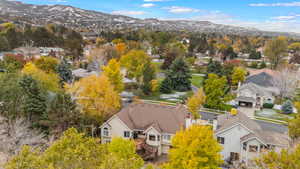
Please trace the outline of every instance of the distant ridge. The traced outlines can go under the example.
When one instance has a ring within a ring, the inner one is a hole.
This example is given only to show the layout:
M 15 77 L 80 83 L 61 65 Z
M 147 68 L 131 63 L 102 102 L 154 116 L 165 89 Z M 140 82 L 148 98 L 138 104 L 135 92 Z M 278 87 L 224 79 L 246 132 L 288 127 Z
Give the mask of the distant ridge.
M 118 15 L 113 15 L 95 11 L 87 10 L 65 5 L 37 5 L 27 4 L 16 1 L 0 0 L 0 19 L 6 21 L 10 21 L 21 24 L 44 25 L 50 23 L 64 25 L 76 29 L 85 29 L 92 32 L 104 30 L 137 29 L 141 28 L 162 31 L 183 31 L 194 32 L 209 33 L 230 34 L 239 35 L 262 36 L 277 36 L 281 35 L 296 38 L 300 38 L 300 34 L 294 33 L 274 32 L 262 31 L 257 29 L 217 24 L 207 21 L 174 20 L 160 20 L 152 18 L 146 19 L 139 19 L 131 17 Z

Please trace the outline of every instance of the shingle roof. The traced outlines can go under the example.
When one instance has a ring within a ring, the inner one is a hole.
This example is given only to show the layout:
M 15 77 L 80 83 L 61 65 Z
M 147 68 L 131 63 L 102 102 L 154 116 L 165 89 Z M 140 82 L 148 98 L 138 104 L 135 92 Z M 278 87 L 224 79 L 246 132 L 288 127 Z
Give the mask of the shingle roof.
M 252 120 L 247 116 L 244 113 L 240 112 L 238 114 L 234 116 L 229 114 L 226 114 L 218 116 L 217 120 L 218 120 L 217 132 L 219 132 L 223 130 L 231 127 L 237 124 L 241 124 L 248 128 L 249 130 L 253 131 L 257 130 L 261 130 L 261 128 L 256 122 Z
M 130 129 L 135 130 L 145 130 L 152 126 L 157 130 L 162 133 L 167 133 L 174 134 L 181 129 L 185 127 L 185 118 L 188 112 L 184 106 L 172 106 L 155 104 L 145 103 L 134 103 L 121 110 L 117 115 Z
M 271 90 L 264 87 L 258 86 L 257 84 L 250 82 L 247 83 L 242 85 L 238 90 L 240 91 L 246 89 L 250 90 L 252 92 L 260 95 L 261 96 L 272 96 L 272 92 L 270 91 Z
M 250 76 L 246 79 L 245 83 L 253 83 L 260 86 L 267 87 L 271 87 L 275 86 L 273 84 L 273 77 L 270 75 L 264 72 Z
M 238 124 L 242 124 L 243 125 L 250 130 L 251 130 L 251 133 L 241 138 L 241 142 L 251 138 L 256 137 L 262 141 L 266 144 L 280 145 L 287 146 L 289 143 L 289 139 L 287 135 L 282 133 L 269 131 L 264 131 L 259 124 L 255 121 L 251 119 L 243 113 L 239 112 L 238 114 L 234 116 L 229 114 L 226 114 L 218 116 L 218 124 L 216 132 L 220 132 L 233 126 Z
M 277 145 L 288 146 L 289 144 L 289 140 L 288 136 L 280 133 L 267 131 L 256 131 L 253 133 L 251 133 L 241 138 L 241 141 L 245 141 L 252 138 L 256 138 L 255 137 L 259 139 L 265 144 Z

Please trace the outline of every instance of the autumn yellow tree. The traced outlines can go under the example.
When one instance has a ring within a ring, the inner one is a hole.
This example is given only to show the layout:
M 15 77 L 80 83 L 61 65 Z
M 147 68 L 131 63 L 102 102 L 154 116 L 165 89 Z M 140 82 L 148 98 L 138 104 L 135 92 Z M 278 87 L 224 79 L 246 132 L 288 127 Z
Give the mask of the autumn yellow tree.
M 135 153 L 135 145 L 133 141 L 116 138 L 112 140 L 112 142 L 105 145 L 100 144 L 98 139 L 86 136 L 82 133 L 79 133 L 75 128 L 71 128 L 64 132 L 63 136 L 57 140 L 43 152 L 27 146 L 23 147 L 23 149 L 5 165 L 5 169 L 141 169 L 144 164 L 143 160 Z
M 232 82 L 231 80 L 232 85 L 236 86 L 236 84 L 237 86 L 239 82 L 244 82 L 246 77 L 246 71 L 241 67 L 235 67 L 233 71 L 233 73 L 231 78 Z
M 104 74 L 107 76 L 110 82 L 114 87 L 115 91 L 120 92 L 122 92 L 124 89 L 123 77 L 121 73 L 120 63 L 115 59 L 111 59 L 108 64 L 108 65 L 103 67 Z
M 270 62 L 272 67 L 272 69 L 276 69 L 280 63 L 282 63 L 283 58 L 287 55 L 288 43 L 287 39 L 288 38 L 281 36 L 275 39 L 268 41 L 265 47 L 264 54 L 266 55 Z
M 256 168 L 261 169 L 296 169 L 300 168 L 300 145 L 297 146 L 297 147 L 287 150 L 285 150 L 285 149 L 278 153 L 279 152 L 271 151 L 272 152 L 262 154 L 260 157 L 255 160 L 256 166 L 257 164 Z
M 136 148 L 135 144 L 133 140 L 126 140 L 122 138 L 114 138 L 111 143 L 109 143 L 107 147 L 108 151 L 107 154 L 104 159 L 101 169 L 140 169 L 143 167 L 144 163 L 143 159 L 138 155 L 136 153 Z
M 197 93 L 196 93 L 191 97 L 188 99 L 187 104 L 189 112 L 191 112 L 192 113 L 194 118 L 197 119 L 201 118 L 200 117 L 199 110 L 205 102 L 205 97 L 204 93 L 202 89 L 198 89 Z
M 176 134 L 172 140 L 172 147 L 169 152 L 169 162 L 162 166 L 162 168 L 167 169 L 219 169 L 219 167 L 223 163 L 222 158 L 220 152 L 222 149 L 215 138 L 214 138 L 212 129 L 208 126 L 194 125 L 189 128 L 185 130 L 182 130 Z
M 127 69 L 127 74 L 129 77 L 130 78 L 134 78 L 138 81 L 141 81 L 141 76 L 142 78 L 143 73 L 146 63 L 148 63 L 150 62 L 150 58 L 144 51 L 140 50 L 132 50 L 127 53 L 127 54 L 122 56 L 121 59 L 121 65 Z
M 118 111 L 121 106 L 119 93 L 114 90 L 114 86 L 110 83 L 108 78 L 104 75 L 99 76 L 95 75 L 91 75 L 91 76 L 83 78 L 76 82 L 72 85 L 66 85 L 67 90 L 72 96 L 76 98 L 77 103 L 81 106 L 83 113 L 89 117 L 98 121 L 98 122 L 102 122 Z
M 59 76 L 55 73 L 51 72 L 47 73 L 40 69 L 34 64 L 32 62 L 28 62 L 24 67 L 22 70 L 22 72 L 23 74 L 32 76 L 33 78 L 34 79 L 40 82 L 43 88 L 47 90 L 56 92 L 60 90 L 59 81 Z
M 126 53 L 127 48 L 126 44 L 122 42 L 123 43 L 117 43 L 115 46 L 117 52 L 119 56 L 120 56 Z
M 38 68 L 48 73 L 53 72 L 51 73 L 56 72 L 57 67 L 59 63 L 59 60 L 53 57 L 49 57 L 48 55 L 48 57 L 42 56 L 42 57 L 34 61 L 34 63 L 37 67 Z

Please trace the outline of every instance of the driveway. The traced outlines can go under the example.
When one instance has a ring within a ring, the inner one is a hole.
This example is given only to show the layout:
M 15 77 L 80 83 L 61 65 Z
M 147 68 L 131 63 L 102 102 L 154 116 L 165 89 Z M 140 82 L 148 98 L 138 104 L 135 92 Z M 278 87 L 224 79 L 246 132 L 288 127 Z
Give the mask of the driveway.
M 246 115 L 251 118 L 253 118 L 255 115 L 255 110 L 257 109 L 253 108 L 239 107 L 238 106 L 238 110 Z

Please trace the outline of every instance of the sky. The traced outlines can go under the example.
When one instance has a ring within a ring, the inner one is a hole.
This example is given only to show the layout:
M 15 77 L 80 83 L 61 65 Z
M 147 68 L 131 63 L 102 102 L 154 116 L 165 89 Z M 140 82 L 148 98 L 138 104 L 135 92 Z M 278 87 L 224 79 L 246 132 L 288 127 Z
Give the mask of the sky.
M 292 0 L 20 0 L 24 2 L 35 4 L 53 4 L 70 5 L 81 8 L 113 14 L 119 14 L 139 18 L 154 18 L 166 20 L 181 19 L 190 20 L 209 21 L 220 24 L 257 28 L 262 30 L 271 31 L 296 32 L 300 34 L 300 1 Z

